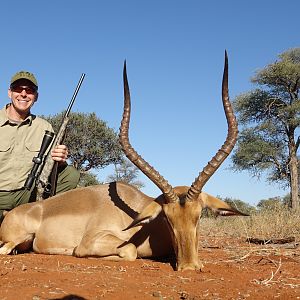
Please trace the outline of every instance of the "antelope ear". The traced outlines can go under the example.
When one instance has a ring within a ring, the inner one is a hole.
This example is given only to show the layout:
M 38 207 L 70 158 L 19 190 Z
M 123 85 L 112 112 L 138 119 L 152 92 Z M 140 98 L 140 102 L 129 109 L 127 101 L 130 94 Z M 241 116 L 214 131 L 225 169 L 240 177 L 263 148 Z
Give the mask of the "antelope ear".
M 250 216 L 247 214 L 243 213 L 236 209 L 231 207 L 230 205 L 223 201 L 210 195 L 203 192 L 202 192 L 200 198 L 201 196 L 201 200 L 203 208 L 208 208 L 212 210 L 216 215 L 227 216 L 237 215 L 244 216 Z
M 123 230 L 124 231 L 137 226 L 149 223 L 157 217 L 162 210 L 162 206 L 156 202 L 154 201 L 144 208 L 142 212 L 138 214 L 138 215 L 128 227 Z

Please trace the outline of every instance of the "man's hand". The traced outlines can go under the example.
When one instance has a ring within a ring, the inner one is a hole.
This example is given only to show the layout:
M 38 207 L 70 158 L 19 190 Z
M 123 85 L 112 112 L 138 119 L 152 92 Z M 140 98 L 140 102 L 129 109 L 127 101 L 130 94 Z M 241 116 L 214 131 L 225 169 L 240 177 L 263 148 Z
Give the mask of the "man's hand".
M 53 160 L 59 162 L 59 164 L 61 163 L 65 163 L 67 159 L 68 155 L 68 150 L 67 146 L 63 145 L 58 145 L 51 151 L 51 155 L 53 159 Z

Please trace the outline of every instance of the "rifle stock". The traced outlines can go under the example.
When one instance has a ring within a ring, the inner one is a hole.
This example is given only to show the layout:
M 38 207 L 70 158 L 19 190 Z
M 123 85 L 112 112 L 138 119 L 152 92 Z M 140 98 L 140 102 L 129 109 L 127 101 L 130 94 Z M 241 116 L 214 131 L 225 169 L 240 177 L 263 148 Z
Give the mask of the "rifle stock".
M 51 195 L 51 193 L 53 193 L 51 184 L 49 178 L 56 163 L 52 158 L 51 155 L 51 151 L 58 145 L 62 143 L 66 129 L 69 120 L 69 116 L 65 116 L 63 119 L 62 123 L 56 136 L 50 148 L 46 157 L 45 158 L 44 163 L 41 169 L 41 171 L 37 179 L 36 185 L 37 189 L 37 200 L 39 201 L 44 199 Z
M 38 173 L 35 177 L 36 178 L 37 198 L 38 201 L 45 199 L 47 196 L 51 195 L 52 186 L 49 179 L 51 174 L 54 167 L 57 162 L 54 161 L 51 156 L 51 152 L 57 145 L 62 144 L 65 134 L 68 122 L 69 122 L 69 114 L 73 105 L 85 75 L 83 72 L 82 74 L 73 95 L 68 107 L 62 120 L 62 122 L 56 135 L 42 164 Z M 35 157 L 33 160 L 34 161 Z

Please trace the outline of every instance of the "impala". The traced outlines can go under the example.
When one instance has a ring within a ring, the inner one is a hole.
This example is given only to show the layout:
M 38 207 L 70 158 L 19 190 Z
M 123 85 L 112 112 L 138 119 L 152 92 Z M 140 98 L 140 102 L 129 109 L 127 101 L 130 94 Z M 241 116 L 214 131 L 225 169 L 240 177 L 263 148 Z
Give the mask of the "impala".
M 111 260 L 134 260 L 138 257 L 158 257 L 176 254 L 176 270 L 201 269 L 202 265 L 198 258 L 198 224 L 202 209 L 208 207 L 218 214 L 225 215 L 245 215 L 217 198 L 202 192 L 202 188 L 230 153 L 235 145 L 238 133 L 237 124 L 228 95 L 228 67 L 226 52 L 222 86 L 222 95 L 223 105 L 228 125 L 228 133 L 224 144 L 194 181 L 190 187 L 183 186 L 173 187 L 151 166 L 134 150 L 129 141 L 128 135 L 131 103 L 125 63 L 123 72 L 124 90 L 124 108 L 119 137 L 122 148 L 128 159 L 134 164 L 161 190 L 162 194 L 156 198 L 149 197 L 131 185 L 120 182 L 114 182 L 106 184 L 75 189 L 55 196 L 43 201 L 21 205 L 8 213 L 5 217 L 0 229 L 0 238 L 2 245 L 0 249 L 0 254 L 9 254 L 14 249 L 21 251 L 27 251 L 31 249 L 36 253 L 73 255 L 79 257 L 95 256 Z

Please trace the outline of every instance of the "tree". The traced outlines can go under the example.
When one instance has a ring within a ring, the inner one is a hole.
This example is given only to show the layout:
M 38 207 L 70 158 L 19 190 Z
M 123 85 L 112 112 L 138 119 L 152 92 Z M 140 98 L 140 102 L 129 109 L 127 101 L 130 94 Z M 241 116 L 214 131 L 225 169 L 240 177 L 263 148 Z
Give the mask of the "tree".
M 230 197 L 222 197 L 218 195 L 216 197 L 221 200 L 225 202 L 231 206 L 231 207 L 236 209 L 246 214 L 252 215 L 256 212 L 256 208 L 248 203 L 238 199 L 234 199 Z M 215 218 L 219 216 L 211 210 L 207 208 L 206 208 L 202 210 L 202 217 L 212 218 L 213 217 Z
M 271 198 L 260 200 L 258 204 L 257 203 L 257 208 L 261 211 L 275 211 L 279 209 L 280 210 L 284 207 L 284 203 L 282 199 L 279 197 L 275 197 Z
M 299 149 L 300 139 L 297 130 L 300 124 L 300 101 L 299 97 L 300 79 L 300 48 L 293 48 L 279 55 L 279 59 L 273 63 L 258 71 L 251 80 L 258 88 L 237 96 L 234 102 L 234 106 L 238 115 L 238 119 L 243 128 L 238 139 L 237 145 L 232 157 L 233 169 L 240 171 L 247 170 L 255 176 L 260 176 L 263 172 L 267 172 L 268 176 L 267 181 L 279 183 L 285 187 L 289 187 L 291 196 L 289 206 L 295 210 L 299 209 L 299 200 L 298 196 L 299 184 L 299 176 L 297 150 Z
M 107 177 L 107 181 L 121 181 L 135 186 L 136 188 L 140 189 L 144 187 L 144 183 L 138 180 L 137 180 L 139 169 L 128 160 L 124 158 L 120 163 L 116 164 L 115 165 L 115 170 L 114 174 L 110 175 Z
M 74 167 L 75 167 L 83 174 L 85 174 L 91 170 L 103 168 L 109 165 L 118 163 L 122 157 L 122 152 L 118 140 L 117 134 L 110 128 L 106 124 L 106 123 L 98 118 L 95 113 L 85 114 L 87 113 L 70 113 L 69 122 L 67 126 L 65 139 L 64 142 L 69 148 L 69 159 Z M 53 116 L 43 117 L 51 123 L 56 133 L 61 123 L 64 112 Z M 89 182 L 94 175 L 90 173 Z M 96 178 L 90 182 L 97 182 Z
M 97 175 L 94 174 L 90 171 L 83 173 L 80 174 L 79 186 L 81 187 L 85 187 L 88 186 L 101 184 L 97 178 Z
M 244 213 L 247 214 L 251 215 L 252 214 L 257 211 L 256 210 L 255 207 L 250 205 L 250 204 L 238 199 L 233 199 L 229 197 L 224 197 L 226 198 L 219 198 L 222 200 L 231 206 L 231 207 L 235 208 Z

